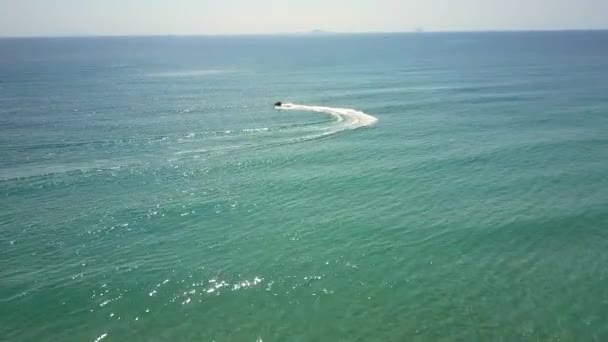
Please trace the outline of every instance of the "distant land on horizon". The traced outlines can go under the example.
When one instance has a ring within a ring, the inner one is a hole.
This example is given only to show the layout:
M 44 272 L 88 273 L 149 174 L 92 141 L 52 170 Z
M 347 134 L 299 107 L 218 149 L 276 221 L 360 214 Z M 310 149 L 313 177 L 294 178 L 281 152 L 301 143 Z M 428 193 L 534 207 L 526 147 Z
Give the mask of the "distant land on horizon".
M 194 37 L 198 36 L 219 37 L 260 36 L 320 36 L 343 35 L 362 35 L 385 34 L 399 34 L 450 33 L 492 33 L 529 32 L 581 32 L 594 31 L 599 32 L 608 31 L 608 28 L 568 29 L 566 28 L 562 29 L 558 28 L 552 29 L 536 29 L 490 30 L 428 30 L 424 28 L 412 28 L 411 30 L 403 31 L 370 31 L 352 32 L 330 31 L 319 29 L 314 29 L 309 31 L 297 32 L 256 33 L 234 33 L 220 34 L 190 33 L 127 34 L 100 34 L 88 33 L 68 35 L 17 35 L 13 36 L 9 35 L 0 35 L 0 39 L 37 38 L 73 38 L 96 37 Z
M 301 32 L 286 32 L 270 33 L 266 35 L 327 35 L 344 34 L 341 32 L 336 32 L 328 31 L 320 29 L 313 29 L 313 30 Z M 265 34 L 261 34 L 259 35 L 263 35 Z

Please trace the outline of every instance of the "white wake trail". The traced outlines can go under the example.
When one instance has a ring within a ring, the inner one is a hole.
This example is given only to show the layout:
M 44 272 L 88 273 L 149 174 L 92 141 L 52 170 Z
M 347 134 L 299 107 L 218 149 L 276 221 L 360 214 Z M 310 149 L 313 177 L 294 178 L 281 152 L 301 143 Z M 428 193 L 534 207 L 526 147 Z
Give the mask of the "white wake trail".
M 358 110 L 346 108 L 339 108 L 319 106 L 313 106 L 288 103 L 284 103 L 280 106 L 274 107 L 279 110 L 310 111 L 328 114 L 335 118 L 338 124 L 325 129 L 326 133 L 322 135 L 331 134 L 346 130 L 350 130 L 373 125 L 379 120 L 375 117 Z
M 275 106 L 276 110 L 295 111 L 304 111 L 321 113 L 330 115 L 336 120 L 329 122 L 290 125 L 276 128 L 256 128 L 237 130 L 228 130 L 211 134 L 206 141 L 207 145 L 214 142 L 219 146 L 207 147 L 203 149 L 183 150 L 175 153 L 179 155 L 215 152 L 224 152 L 254 148 L 266 148 L 309 141 L 330 136 L 348 130 L 352 130 L 373 125 L 379 120 L 375 117 L 354 109 L 304 105 L 289 103 L 284 103 L 280 106 Z M 197 134 L 191 133 L 186 136 L 193 139 Z

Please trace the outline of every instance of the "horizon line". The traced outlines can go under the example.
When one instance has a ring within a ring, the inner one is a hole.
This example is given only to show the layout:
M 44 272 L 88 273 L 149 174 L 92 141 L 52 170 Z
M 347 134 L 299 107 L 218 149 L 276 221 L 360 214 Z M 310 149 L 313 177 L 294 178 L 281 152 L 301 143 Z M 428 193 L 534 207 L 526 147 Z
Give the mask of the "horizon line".
M 276 36 L 294 36 L 317 37 L 335 35 L 369 35 L 392 34 L 410 34 L 414 35 L 427 34 L 458 33 L 504 33 L 547 32 L 579 32 L 602 31 L 608 31 L 608 28 L 554 28 L 532 29 L 499 29 L 477 30 L 426 30 L 422 28 L 408 31 L 367 31 L 353 32 L 316 30 L 291 32 L 259 33 L 219 33 L 215 34 L 211 33 L 161 33 L 139 34 L 78 34 L 56 35 L 0 35 L 0 39 L 22 39 L 57 38 L 112 38 L 129 37 L 133 38 L 140 37 L 144 38 L 149 37 L 249 37 Z

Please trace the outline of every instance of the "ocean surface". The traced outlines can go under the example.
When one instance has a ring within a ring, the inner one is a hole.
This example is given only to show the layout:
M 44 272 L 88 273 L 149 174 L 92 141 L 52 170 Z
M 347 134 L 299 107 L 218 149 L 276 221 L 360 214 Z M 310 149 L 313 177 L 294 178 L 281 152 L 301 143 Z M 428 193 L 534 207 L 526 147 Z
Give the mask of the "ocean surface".
M 579 32 L 369 34 L 313 36 L 52 38 L 0 39 L 0 341 L 608 341 L 608 31 Z M 291 104 L 275 110 L 275 101 Z

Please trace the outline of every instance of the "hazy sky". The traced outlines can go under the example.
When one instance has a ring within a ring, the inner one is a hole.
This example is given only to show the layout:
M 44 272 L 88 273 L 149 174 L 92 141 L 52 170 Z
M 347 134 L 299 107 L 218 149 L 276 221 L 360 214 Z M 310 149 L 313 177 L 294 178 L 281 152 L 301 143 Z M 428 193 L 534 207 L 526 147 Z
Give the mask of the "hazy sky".
M 439 30 L 511 30 L 534 29 L 591 29 L 608 28 L 608 0 L 216 0 L 0 0 L 0 36 L 106 35 L 173 34 L 222 34 L 300 32 L 316 29 L 344 32 L 395 31 L 410 31 L 416 28 L 423 28 L 428 31 Z

